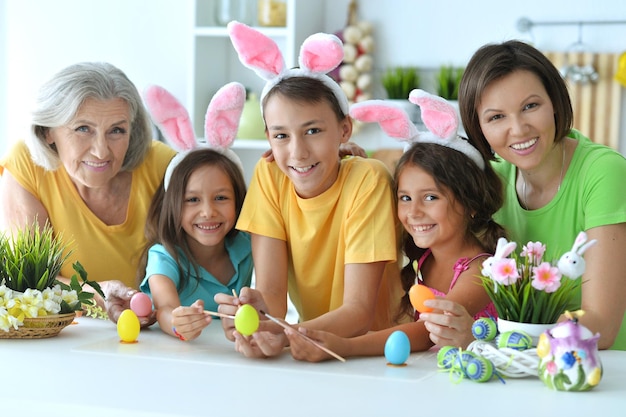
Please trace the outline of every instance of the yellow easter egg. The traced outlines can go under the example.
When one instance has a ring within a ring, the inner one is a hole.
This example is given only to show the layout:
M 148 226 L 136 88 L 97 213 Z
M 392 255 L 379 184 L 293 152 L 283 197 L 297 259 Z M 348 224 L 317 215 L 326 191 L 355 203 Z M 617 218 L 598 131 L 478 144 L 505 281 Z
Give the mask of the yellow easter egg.
M 236 330 L 244 336 L 248 336 L 256 332 L 259 326 L 259 316 L 255 308 L 248 304 L 243 304 L 237 311 L 235 315 L 234 323 Z
M 136 314 L 130 309 L 125 309 L 121 314 L 118 319 L 117 324 L 117 331 L 121 341 L 127 343 L 132 343 L 136 341 L 138 336 L 140 332 L 140 323 L 138 318 Z
M 536 352 L 539 358 L 543 358 L 549 355 L 551 350 L 551 348 L 550 343 L 546 334 L 547 333 L 542 333 L 539 337 Z

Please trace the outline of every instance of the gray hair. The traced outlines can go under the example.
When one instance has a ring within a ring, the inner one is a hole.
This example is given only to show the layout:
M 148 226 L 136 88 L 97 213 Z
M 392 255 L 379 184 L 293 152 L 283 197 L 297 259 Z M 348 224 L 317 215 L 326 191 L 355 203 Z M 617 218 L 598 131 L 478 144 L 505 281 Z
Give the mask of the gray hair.
M 46 136 L 50 129 L 68 124 L 74 117 L 86 99 L 107 100 L 121 98 L 128 104 L 131 118 L 130 139 L 129 146 L 121 169 L 127 171 L 133 170 L 142 162 L 150 147 L 152 139 L 151 123 L 143 104 L 141 97 L 134 85 L 121 70 L 108 63 L 100 62 L 85 62 L 72 65 L 60 71 L 40 88 L 32 115 L 31 134 L 25 139 L 33 161 L 47 170 L 56 170 L 61 163 L 55 146 L 47 143 Z

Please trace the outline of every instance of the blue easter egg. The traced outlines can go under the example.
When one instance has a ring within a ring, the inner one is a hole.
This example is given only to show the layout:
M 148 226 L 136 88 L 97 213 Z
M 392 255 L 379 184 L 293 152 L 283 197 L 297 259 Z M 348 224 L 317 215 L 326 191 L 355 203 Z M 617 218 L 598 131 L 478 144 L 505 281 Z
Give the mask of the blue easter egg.
M 493 340 L 497 334 L 497 327 L 496 323 L 492 318 L 483 317 L 478 319 L 473 323 L 472 328 L 472 333 L 474 337 L 478 340 L 482 340 L 489 341 Z
M 498 348 L 509 348 L 517 350 L 524 350 L 528 349 L 532 347 L 532 339 L 529 335 L 524 332 L 518 331 L 507 331 L 500 334 L 498 338 L 497 343 Z
M 395 365 L 403 365 L 409 357 L 411 349 L 410 342 L 408 336 L 402 331 L 397 330 L 390 334 L 385 344 L 384 351 L 385 357 L 390 364 Z

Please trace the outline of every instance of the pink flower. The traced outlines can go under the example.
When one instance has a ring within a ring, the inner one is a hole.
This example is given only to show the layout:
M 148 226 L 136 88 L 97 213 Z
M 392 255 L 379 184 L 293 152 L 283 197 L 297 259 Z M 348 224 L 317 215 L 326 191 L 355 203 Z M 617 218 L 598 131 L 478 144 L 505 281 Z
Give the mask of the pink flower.
M 553 361 L 551 361 L 546 364 L 546 371 L 551 375 L 556 375 L 557 371 L 558 373 L 558 368 L 555 362 Z
M 510 285 L 516 282 L 519 276 L 515 260 L 508 258 L 500 259 L 495 261 L 492 267 L 492 279 L 504 285 Z
M 524 246 L 520 256 L 527 257 L 531 263 L 538 265 L 541 261 L 546 249 L 546 246 L 540 242 L 528 242 L 526 246 Z
M 553 266 L 549 262 L 544 262 L 533 269 L 532 286 L 539 290 L 543 290 L 547 293 L 555 292 L 561 286 L 561 274 L 558 268 Z

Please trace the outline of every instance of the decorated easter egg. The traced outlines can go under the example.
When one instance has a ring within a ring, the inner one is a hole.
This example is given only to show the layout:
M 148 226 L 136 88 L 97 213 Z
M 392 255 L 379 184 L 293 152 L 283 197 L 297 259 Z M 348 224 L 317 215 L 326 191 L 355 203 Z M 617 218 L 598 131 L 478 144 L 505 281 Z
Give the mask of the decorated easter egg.
M 437 363 L 440 368 L 447 369 L 451 368 L 454 364 L 457 356 L 459 352 L 459 348 L 452 346 L 444 346 L 438 351 L 437 356 Z
M 131 297 L 130 304 L 131 309 L 137 316 L 142 317 L 146 317 L 150 315 L 152 311 L 152 302 L 149 296 L 142 292 L 137 292 Z
M 234 323 L 236 330 L 240 333 L 245 336 L 251 335 L 256 332 L 259 326 L 259 316 L 255 308 L 249 304 L 245 304 L 240 306 L 235 315 Z
M 531 348 L 533 343 L 532 338 L 527 334 L 523 332 L 519 331 L 507 331 L 500 334 L 498 338 L 497 343 L 498 348 L 509 348 L 522 351 Z
M 496 323 L 493 319 L 486 317 L 481 317 L 474 322 L 472 326 L 472 333 L 474 337 L 478 340 L 483 340 L 488 341 L 492 340 L 496 337 L 497 333 L 497 327 Z
M 397 330 L 390 334 L 385 344 L 384 351 L 385 357 L 390 364 L 395 365 L 403 365 L 409 357 L 411 349 L 409 338 L 403 331 Z
M 468 360 L 464 368 L 465 374 L 468 378 L 477 382 L 484 382 L 488 381 L 492 378 L 494 371 L 493 363 L 489 360 L 481 356 L 477 356 Z
M 433 311 L 433 309 L 424 305 L 424 301 L 431 299 L 435 299 L 435 295 L 430 288 L 424 285 L 419 284 L 415 284 L 410 288 L 409 293 L 409 298 L 411 303 L 415 310 L 421 313 L 424 312 L 429 312 Z
M 469 362 L 477 357 L 475 353 L 471 351 L 466 351 L 462 350 L 464 351 L 459 351 L 455 357 L 453 362 L 452 367 L 462 372 L 467 366 Z
M 127 343 L 132 343 L 136 341 L 138 336 L 140 332 L 140 323 L 138 318 L 136 314 L 130 309 L 125 309 L 121 314 L 118 319 L 117 324 L 117 331 L 121 341 Z

